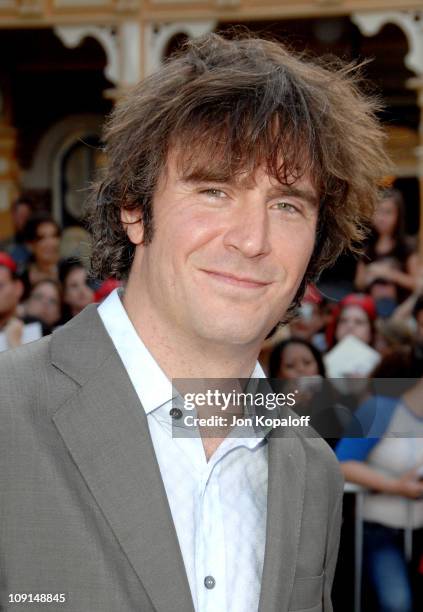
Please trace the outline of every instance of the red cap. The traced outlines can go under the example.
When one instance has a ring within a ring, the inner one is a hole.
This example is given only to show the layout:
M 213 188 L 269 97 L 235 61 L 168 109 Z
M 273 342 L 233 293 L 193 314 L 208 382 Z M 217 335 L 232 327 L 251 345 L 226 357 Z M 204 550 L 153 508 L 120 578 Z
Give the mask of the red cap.
M 374 321 L 377 317 L 377 313 L 375 303 L 372 297 L 366 294 L 358 293 L 353 293 L 344 297 L 339 304 L 340 308 L 342 309 L 349 306 L 356 306 L 360 308 L 365 311 L 370 320 Z
M 13 259 L 8 253 L 4 252 L 0 252 L 0 266 L 6 267 L 8 269 L 14 274 L 15 274 L 17 270 L 17 266 L 15 261 Z
M 375 303 L 372 297 L 366 294 L 358 293 L 352 293 L 344 297 L 337 305 L 332 314 L 332 319 L 326 328 L 326 340 L 329 349 L 333 347 L 335 340 L 335 332 L 339 317 L 343 309 L 350 306 L 355 306 L 361 308 L 367 315 L 371 323 L 374 322 L 377 317 L 377 313 Z

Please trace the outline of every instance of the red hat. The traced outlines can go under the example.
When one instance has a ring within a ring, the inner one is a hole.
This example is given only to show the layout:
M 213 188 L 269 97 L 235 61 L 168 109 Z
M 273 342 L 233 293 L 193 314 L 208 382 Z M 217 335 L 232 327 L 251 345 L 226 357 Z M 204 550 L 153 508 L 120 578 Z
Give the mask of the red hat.
M 372 297 L 366 294 L 358 293 L 353 293 L 344 297 L 339 304 L 341 310 L 346 307 L 351 306 L 356 306 L 360 308 L 365 311 L 368 317 L 373 322 L 377 317 L 376 305 Z
M 326 340 L 328 348 L 332 348 L 335 341 L 335 332 L 340 314 L 345 307 L 354 306 L 361 308 L 367 315 L 371 323 L 373 323 L 377 317 L 376 305 L 372 297 L 366 294 L 358 293 L 351 293 L 344 297 L 337 305 L 332 314 L 332 319 L 326 328 Z
M 0 252 L 0 266 L 6 267 L 8 269 L 14 274 L 15 274 L 17 270 L 17 266 L 15 261 L 13 259 L 8 253 L 4 252 Z

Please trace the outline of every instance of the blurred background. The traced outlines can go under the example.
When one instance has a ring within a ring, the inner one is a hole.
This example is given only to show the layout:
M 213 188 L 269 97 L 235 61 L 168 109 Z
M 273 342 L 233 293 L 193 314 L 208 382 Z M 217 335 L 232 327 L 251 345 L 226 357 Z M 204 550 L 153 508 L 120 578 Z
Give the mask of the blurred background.
M 389 134 L 389 148 L 395 163 L 393 181 L 406 198 L 406 229 L 409 234 L 417 234 L 419 226 L 419 167 L 423 162 L 419 148 L 419 126 L 423 103 L 423 33 L 422 0 L 191 0 L 8 0 L 0 0 L 0 240 L 9 237 L 14 231 L 11 203 L 19 195 L 31 196 L 37 207 L 49 210 L 63 229 L 79 223 L 84 201 L 84 190 L 102 156 L 94 147 L 99 143 L 102 122 L 118 96 L 145 75 L 149 74 L 187 38 L 241 24 L 256 32 L 274 36 L 298 50 L 305 49 L 317 55 L 333 54 L 347 60 L 371 58 L 365 70 L 370 87 L 382 97 L 386 109 L 382 118 Z
M 347 480 L 340 554 L 334 588 L 334 612 L 415 612 L 423 610 L 423 430 L 423 0 L 0 0 L 0 351 L 44 336 L 79 313 L 89 302 L 100 301 L 119 284 L 115 279 L 95 280 L 86 273 L 90 241 L 83 222 L 88 186 L 103 163 L 101 136 L 103 122 L 117 100 L 138 81 L 155 70 L 188 39 L 213 31 L 229 31 L 236 25 L 283 42 L 291 48 L 318 56 L 330 54 L 348 61 L 370 60 L 363 68 L 366 89 L 381 99 L 384 109 L 379 116 L 387 132 L 387 147 L 393 161 L 392 174 L 383 178 L 383 188 L 370 235 L 361 259 L 345 255 L 308 290 L 296 319 L 273 335 L 264 345 L 260 360 L 272 378 L 294 382 L 303 389 L 304 400 L 319 405 L 319 380 L 329 380 L 331 420 L 337 423 L 337 432 L 324 436 L 337 455 Z M 352 413 L 360 425 L 368 409 L 381 410 L 386 417 L 377 437 L 348 440 Z M 362 384 L 353 394 L 331 380 L 354 379 L 366 380 L 403 379 L 408 381 L 396 395 L 382 391 L 364 392 Z M 392 424 L 402 422 L 415 431 L 415 438 L 392 440 Z

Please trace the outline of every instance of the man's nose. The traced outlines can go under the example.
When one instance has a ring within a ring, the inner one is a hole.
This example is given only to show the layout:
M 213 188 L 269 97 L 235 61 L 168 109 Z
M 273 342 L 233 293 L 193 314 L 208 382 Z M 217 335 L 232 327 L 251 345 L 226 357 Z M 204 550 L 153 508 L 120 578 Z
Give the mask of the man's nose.
M 253 258 L 265 255 L 270 251 L 269 221 L 267 208 L 263 202 L 259 201 L 254 197 L 244 198 L 232 212 L 229 223 L 224 236 L 224 243 L 227 248 L 238 251 L 246 257 Z

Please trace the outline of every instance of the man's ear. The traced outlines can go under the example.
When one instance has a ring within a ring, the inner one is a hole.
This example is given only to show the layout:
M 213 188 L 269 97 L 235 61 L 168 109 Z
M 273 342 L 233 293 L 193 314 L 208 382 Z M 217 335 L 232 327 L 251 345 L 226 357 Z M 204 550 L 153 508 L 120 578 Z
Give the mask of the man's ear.
M 128 238 L 133 244 L 138 245 L 142 244 L 144 239 L 144 228 L 143 224 L 141 211 L 138 209 L 132 209 L 122 208 L 120 215 L 121 221 Z

